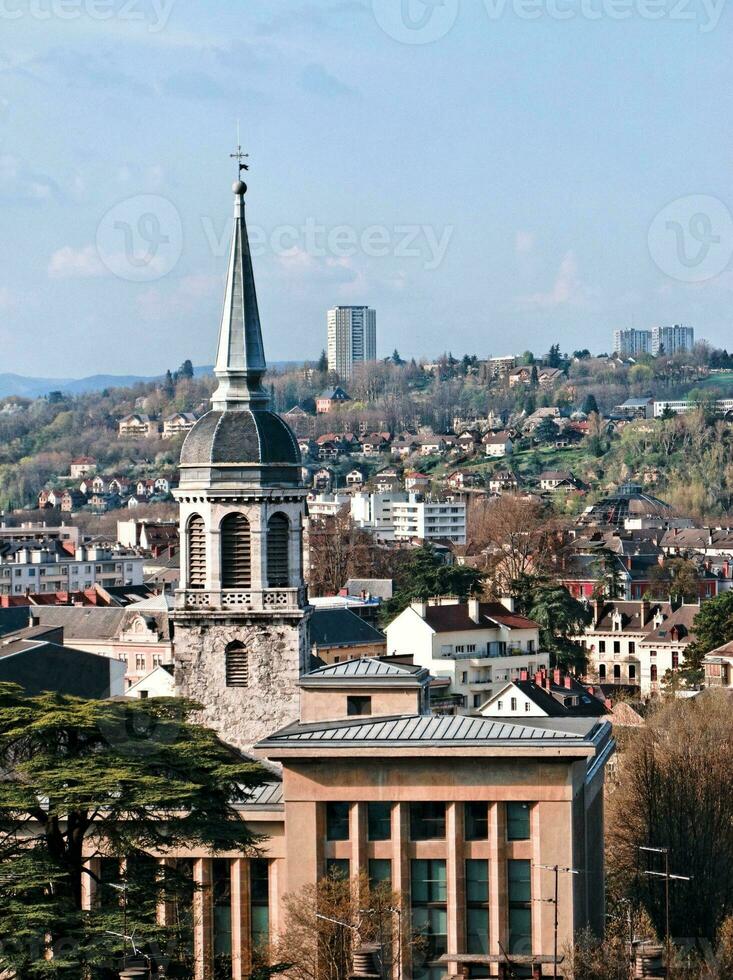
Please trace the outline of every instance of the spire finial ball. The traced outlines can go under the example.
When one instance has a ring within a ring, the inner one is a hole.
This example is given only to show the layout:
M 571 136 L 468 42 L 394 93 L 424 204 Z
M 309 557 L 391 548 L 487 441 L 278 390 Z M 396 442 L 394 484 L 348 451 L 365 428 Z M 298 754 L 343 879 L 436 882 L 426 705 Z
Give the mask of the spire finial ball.
M 245 194 L 247 190 L 247 185 L 243 181 L 239 180 L 233 183 L 232 189 L 234 194 L 238 196 L 241 196 Z

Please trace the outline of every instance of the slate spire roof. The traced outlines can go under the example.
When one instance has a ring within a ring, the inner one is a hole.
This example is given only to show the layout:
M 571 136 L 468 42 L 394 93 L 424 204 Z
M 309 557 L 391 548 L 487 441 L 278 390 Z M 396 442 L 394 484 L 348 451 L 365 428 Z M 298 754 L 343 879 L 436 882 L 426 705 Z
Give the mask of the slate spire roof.
M 211 400 L 214 410 L 237 410 L 267 407 L 269 399 L 261 384 L 262 377 L 266 371 L 266 365 L 251 256 L 246 226 L 244 196 L 247 187 L 241 180 L 232 185 L 235 197 L 234 221 L 223 308 L 214 372 L 220 383 Z

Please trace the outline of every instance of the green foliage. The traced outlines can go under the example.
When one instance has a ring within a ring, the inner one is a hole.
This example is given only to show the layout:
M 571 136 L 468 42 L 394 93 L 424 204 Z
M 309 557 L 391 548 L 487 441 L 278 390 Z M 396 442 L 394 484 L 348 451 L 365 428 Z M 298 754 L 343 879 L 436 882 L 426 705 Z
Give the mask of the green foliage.
M 599 407 L 595 395 L 592 393 L 588 393 L 583 401 L 581 410 L 584 414 L 589 415 L 593 413 L 599 414 Z
M 525 574 L 513 584 L 513 593 L 517 599 L 519 610 L 540 625 L 540 648 L 551 653 L 554 665 L 581 672 L 585 670 L 586 662 L 585 650 L 581 645 L 573 641 L 571 637 L 582 633 L 590 620 L 591 614 L 584 604 L 572 597 L 566 588 Z
M 175 874 L 159 882 L 150 853 L 163 856 L 191 846 L 244 852 L 257 842 L 235 807 L 266 777 L 260 766 L 239 756 L 210 731 L 188 720 L 196 704 L 176 699 L 90 701 L 49 693 L 30 698 L 14 685 L 0 684 L 0 825 L 0 936 L 14 938 L 0 945 L 0 970 L 13 970 L 18 980 L 100 978 L 120 950 L 120 940 L 107 932 L 121 932 L 119 895 L 100 882 L 102 904 L 89 912 L 82 911 L 82 878 L 93 874 L 84 866 L 88 856 L 127 858 L 129 927 L 137 926 L 138 945 L 159 945 L 176 938 L 155 924 L 155 905 L 162 889 L 172 897 Z
M 411 551 L 396 571 L 397 588 L 392 598 L 382 605 L 381 618 L 383 623 L 388 623 L 407 607 L 413 600 L 430 598 L 435 596 L 454 595 L 464 600 L 470 596 L 481 595 L 484 573 L 467 566 L 445 564 L 432 546 L 426 545 Z
M 549 417 L 544 417 L 534 431 L 534 436 L 536 440 L 542 443 L 548 443 L 553 442 L 559 437 L 559 428 L 555 421 Z
M 703 603 L 693 622 L 694 641 L 686 647 L 684 667 L 679 673 L 689 682 L 700 682 L 703 676 L 702 659 L 707 653 L 733 640 L 733 591 L 725 591 Z

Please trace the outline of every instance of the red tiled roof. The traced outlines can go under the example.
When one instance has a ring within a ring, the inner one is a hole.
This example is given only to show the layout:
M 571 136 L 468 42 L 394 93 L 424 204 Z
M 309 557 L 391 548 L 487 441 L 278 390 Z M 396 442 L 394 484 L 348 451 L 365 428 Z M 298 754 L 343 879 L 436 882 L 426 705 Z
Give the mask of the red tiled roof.
M 510 612 L 503 604 L 496 602 L 490 603 L 481 603 L 479 607 L 479 623 L 469 617 L 467 604 L 428 605 L 426 612 L 425 620 L 432 629 L 439 633 L 461 630 L 472 630 L 484 628 L 490 628 L 497 623 L 510 629 L 537 629 L 539 625 L 524 616 Z

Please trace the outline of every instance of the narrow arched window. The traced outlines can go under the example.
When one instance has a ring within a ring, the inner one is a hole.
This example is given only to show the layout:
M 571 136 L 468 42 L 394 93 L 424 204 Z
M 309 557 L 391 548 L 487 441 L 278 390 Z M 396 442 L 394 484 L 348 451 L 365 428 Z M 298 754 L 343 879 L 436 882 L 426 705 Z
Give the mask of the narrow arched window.
M 226 683 L 226 687 L 247 687 L 249 682 L 249 668 L 248 653 L 244 646 L 241 642 L 236 641 L 227 645 L 225 649 L 225 661 Z
M 205 587 L 206 581 L 206 540 L 204 519 L 199 515 L 193 515 L 188 522 L 188 588 L 193 589 L 201 589 Z
M 288 518 L 283 513 L 276 513 L 268 520 L 267 539 L 267 575 L 268 587 L 287 587 L 289 583 L 289 534 L 290 526 Z
M 221 580 L 223 589 L 245 589 L 251 587 L 251 553 L 250 526 L 246 516 L 239 514 L 228 514 L 221 523 Z

